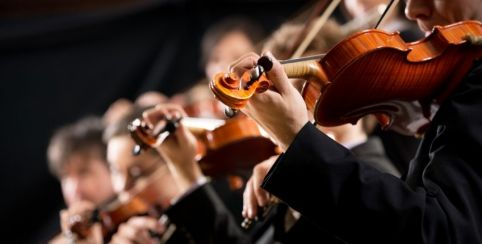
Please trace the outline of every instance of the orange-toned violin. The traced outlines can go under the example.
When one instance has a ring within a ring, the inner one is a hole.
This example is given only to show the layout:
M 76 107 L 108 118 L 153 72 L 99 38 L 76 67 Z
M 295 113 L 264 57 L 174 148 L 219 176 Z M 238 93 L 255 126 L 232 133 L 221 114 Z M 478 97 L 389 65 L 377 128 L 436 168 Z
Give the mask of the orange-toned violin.
M 156 217 L 160 217 L 162 210 L 160 206 L 156 206 L 157 198 L 156 190 L 154 190 L 159 179 L 165 175 L 167 168 L 160 168 L 154 172 L 146 179 L 141 183 L 132 188 L 128 191 L 116 196 L 115 198 L 92 211 L 87 211 L 82 214 L 70 216 L 69 222 L 71 232 L 75 234 L 78 239 L 84 239 L 90 235 L 91 227 L 96 223 L 100 223 L 104 239 L 108 240 L 120 224 L 126 221 L 131 217 L 141 215 L 148 215 Z
M 432 33 L 422 40 L 411 43 L 405 43 L 398 33 L 388 33 L 377 30 L 366 30 L 353 35 L 336 45 L 324 55 L 291 60 L 281 61 L 289 78 L 302 78 L 307 80 L 303 93 L 308 109 L 313 111 L 316 122 L 324 126 L 334 126 L 346 123 L 353 123 L 366 114 L 376 114 L 382 126 L 387 127 L 398 115 L 400 109 L 399 102 L 420 102 L 426 117 L 429 117 L 429 109 L 432 104 L 439 104 L 449 95 L 471 68 L 474 61 L 482 56 L 482 47 L 472 45 L 466 40 L 467 36 L 482 37 L 482 24 L 477 21 L 465 21 L 449 25 L 434 27 Z M 223 73 L 217 74 L 210 83 L 210 87 L 216 98 L 233 109 L 242 109 L 255 92 L 263 92 L 272 85 L 263 72 L 269 68 L 269 63 L 261 58 L 257 66 L 239 78 L 235 74 Z
M 263 135 L 255 122 L 246 116 L 240 116 L 227 120 L 217 120 L 193 118 L 189 117 L 174 121 L 167 121 L 166 125 L 160 133 L 156 134 L 140 119 L 134 120 L 129 127 L 132 137 L 138 145 L 136 150 L 137 154 L 141 150 L 153 147 L 175 129 L 179 123 L 183 123 L 195 136 L 198 140 L 198 161 L 203 172 L 207 175 L 214 177 L 236 172 L 237 170 L 250 169 L 256 164 L 278 153 L 277 147 L 270 139 Z M 207 123 L 215 126 L 206 130 L 206 126 L 200 125 Z

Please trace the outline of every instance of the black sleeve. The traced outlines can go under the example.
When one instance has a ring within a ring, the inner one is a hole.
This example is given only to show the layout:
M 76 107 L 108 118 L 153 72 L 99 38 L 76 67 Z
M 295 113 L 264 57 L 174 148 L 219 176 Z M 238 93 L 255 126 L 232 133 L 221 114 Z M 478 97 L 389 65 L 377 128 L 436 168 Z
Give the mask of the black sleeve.
M 427 205 L 432 205 L 430 209 L 434 211 L 442 211 L 432 199 L 428 198 L 423 190 L 413 191 L 401 180 L 389 174 L 379 172 L 373 168 L 357 161 L 353 155 L 348 150 L 317 130 L 311 123 L 307 123 L 297 136 L 286 152 L 282 154 L 273 166 L 263 182 L 263 187 L 322 228 L 348 242 L 363 243 L 417 243 L 421 241 L 421 236 L 404 236 L 402 232 L 419 232 L 424 212 L 428 211 Z
M 177 226 L 185 229 L 196 243 L 208 244 L 209 243 L 249 243 L 249 239 L 234 220 L 234 218 L 227 209 L 209 183 L 198 188 L 188 195 L 182 198 L 170 208 L 166 212 L 171 221 Z

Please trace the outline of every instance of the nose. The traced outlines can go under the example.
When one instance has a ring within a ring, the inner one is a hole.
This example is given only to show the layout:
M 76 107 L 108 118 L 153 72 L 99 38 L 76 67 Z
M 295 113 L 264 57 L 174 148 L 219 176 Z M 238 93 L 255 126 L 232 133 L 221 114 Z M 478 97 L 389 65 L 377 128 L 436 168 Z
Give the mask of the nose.
M 405 13 L 406 17 L 411 20 L 426 20 L 431 16 L 432 12 L 432 1 L 426 0 L 407 0 L 406 2 Z
M 62 189 L 63 191 L 64 197 L 68 205 L 79 201 L 83 199 L 82 194 L 81 188 L 77 179 L 66 179 L 63 183 Z

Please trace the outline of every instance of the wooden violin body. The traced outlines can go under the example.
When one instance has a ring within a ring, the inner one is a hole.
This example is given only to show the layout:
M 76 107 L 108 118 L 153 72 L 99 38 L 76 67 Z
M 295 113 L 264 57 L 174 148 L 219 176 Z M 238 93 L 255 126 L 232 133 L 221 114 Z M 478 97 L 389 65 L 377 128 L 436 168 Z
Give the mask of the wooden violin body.
M 482 56 L 482 48 L 469 45 L 465 38 L 467 35 L 482 36 L 482 24 L 477 21 L 464 21 L 443 27 L 437 26 L 425 39 L 411 43 L 405 43 L 397 32 L 391 34 L 376 30 L 368 30 L 357 33 L 334 46 L 325 56 L 317 61 L 283 64 L 284 68 L 289 78 L 302 78 L 307 80 L 303 94 L 309 110 L 313 110 L 316 122 L 324 126 L 334 126 L 346 123 L 354 123 L 363 116 L 369 114 L 376 114 L 383 126 L 388 126 L 399 114 L 400 108 L 397 104 L 401 101 L 406 102 L 419 101 L 427 117 L 431 103 L 440 103 L 449 95 L 471 68 L 474 61 Z M 256 92 L 257 82 L 252 83 L 249 87 L 244 85 L 246 79 L 237 79 L 233 74 L 217 74 L 209 86 L 217 98 L 228 106 L 237 109 L 243 107 L 248 99 Z M 263 87 L 269 84 L 264 74 L 260 78 Z
M 211 131 L 207 131 L 203 134 L 196 136 L 204 147 L 204 151 L 200 156 L 199 163 L 205 175 L 216 176 L 224 175 L 229 172 L 233 173 L 239 170 L 249 170 L 259 163 L 273 155 L 277 154 L 277 147 L 270 139 L 263 135 L 255 122 L 249 118 L 243 116 L 227 120 L 225 124 Z
M 197 159 L 203 172 L 207 175 L 214 177 L 234 173 L 239 170 L 251 169 L 254 165 L 278 153 L 277 147 L 270 139 L 263 135 L 255 122 L 246 116 L 240 116 L 228 120 L 222 125 L 210 130 L 201 130 L 192 125 L 190 127 L 187 123 L 192 124 L 197 118 L 183 118 L 182 121 L 186 121 L 185 126 L 189 128 L 198 141 L 198 152 Z M 142 121 L 138 120 L 132 123 L 130 128 L 132 137 L 140 147 L 144 149 L 154 147 L 157 142 L 157 135 L 153 135 L 151 130 Z

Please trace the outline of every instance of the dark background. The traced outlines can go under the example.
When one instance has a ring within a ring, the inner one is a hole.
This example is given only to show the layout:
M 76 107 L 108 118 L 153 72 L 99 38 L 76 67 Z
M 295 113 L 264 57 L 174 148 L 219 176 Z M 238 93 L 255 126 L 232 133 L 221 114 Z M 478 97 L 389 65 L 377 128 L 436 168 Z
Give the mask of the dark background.
M 112 102 L 121 97 L 132 99 L 144 91 L 155 90 L 171 95 L 182 90 L 203 77 L 199 64 L 200 54 L 199 46 L 203 32 L 211 24 L 228 15 L 243 15 L 252 17 L 268 32 L 274 29 L 306 5 L 309 1 L 269 0 L 239 0 L 223 1 L 201 0 L 142 1 L 126 0 L 78 0 L 3 0 L 0 4 L 0 98 L 1 114 L 0 187 L 1 193 L 0 208 L 3 225 L 1 236 L 6 240 L 11 240 L 15 243 L 43 243 L 52 235 L 58 232 L 58 210 L 64 207 L 59 184 L 48 172 L 46 161 L 46 149 L 50 136 L 57 127 L 91 114 L 101 115 Z

